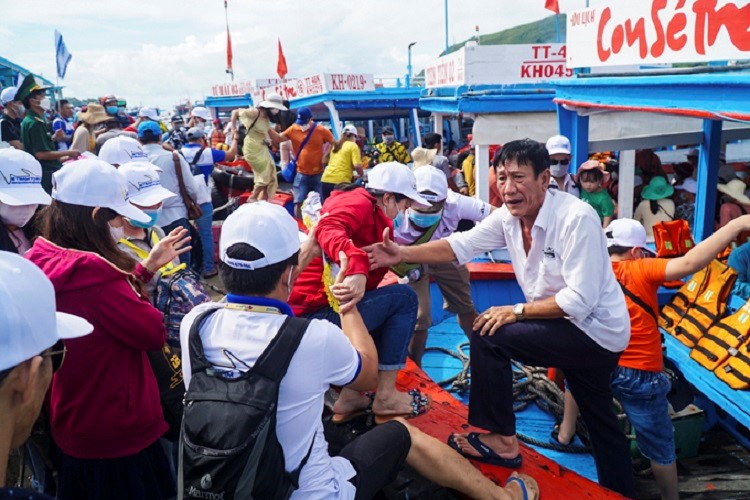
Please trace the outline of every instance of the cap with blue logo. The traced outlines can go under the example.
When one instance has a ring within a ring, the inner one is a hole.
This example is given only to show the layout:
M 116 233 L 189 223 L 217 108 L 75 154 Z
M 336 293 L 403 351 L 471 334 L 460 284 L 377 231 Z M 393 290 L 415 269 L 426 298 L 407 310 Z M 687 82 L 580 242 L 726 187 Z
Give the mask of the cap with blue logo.
M 128 196 L 131 203 L 141 207 L 150 207 L 162 202 L 166 199 L 176 196 L 176 194 L 162 187 L 159 175 L 160 170 L 157 166 L 146 161 L 139 161 L 122 164 L 117 171 L 124 176 L 127 182 Z
M 0 203 L 13 206 L 40 204 L 48 205 L 51 201 L 51 197 L 41 188 L 42 176 L 42 167 L 38 160 L 30 154 L 24 151 L 11 148 L 0 149 Z
M 136 161 L 147 161 L 147 155 L 143 150 L 141 145 L 135 138 L 124 136 L 119 136 L 108 139 L 102 146 L 99 153 L 99 159 L 103 160 L 112 165 L 117 166 Z

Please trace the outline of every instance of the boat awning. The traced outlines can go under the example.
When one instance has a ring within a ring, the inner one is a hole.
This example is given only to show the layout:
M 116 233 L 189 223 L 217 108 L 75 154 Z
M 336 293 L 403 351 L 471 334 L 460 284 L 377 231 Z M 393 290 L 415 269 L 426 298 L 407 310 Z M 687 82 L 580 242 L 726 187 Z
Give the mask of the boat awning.
M 434 113 L 454 115 L 462 113 L 471 114 L 505 113 L 542 112 L 552 112 L 556 109 L 553 100 L 554 90 L 550 85 L 544 84 L 531 85 L 527 84 L 507 85 L 480 85 L 424 89 L 419 101 L 419 105 L 422 110 Z

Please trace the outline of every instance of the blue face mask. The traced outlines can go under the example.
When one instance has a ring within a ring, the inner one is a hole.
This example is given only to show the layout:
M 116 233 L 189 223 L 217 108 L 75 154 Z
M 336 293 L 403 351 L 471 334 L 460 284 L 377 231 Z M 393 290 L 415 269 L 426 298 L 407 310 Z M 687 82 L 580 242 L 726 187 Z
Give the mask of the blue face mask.
M 442 215 L 442 210 L 436 213 L 422 213 L 409 209 L 408 214 L 408 218 L 412 223 L 420 228 L 428 228 L 434 225 L 441 219 Z
M 117 115 L 119 109 L 118 106 L 108 106 L 107 105 L 106 110 L 109 115 Z
M 161 208 L 157 209 L 153 209 L 145 210 L 142 211 L 147 214 L 150 218 L 150 222 L 143 223 L 130 219 L 129 220 L 130 224 L 136 227 L 144 229 L 148 229 L 154 226 L 161 212 Z
M 403 221 L 404 217 L 403 211 L 399 211 L 396 216 L 393 220 L 394 228 L 395 229 L 399 228 Z

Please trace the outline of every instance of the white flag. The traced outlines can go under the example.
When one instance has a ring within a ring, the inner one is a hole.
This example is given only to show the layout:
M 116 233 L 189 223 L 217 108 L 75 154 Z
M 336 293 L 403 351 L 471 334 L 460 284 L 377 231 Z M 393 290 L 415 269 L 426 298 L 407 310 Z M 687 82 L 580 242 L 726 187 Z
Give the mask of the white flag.
M 68 65 L 72 57 L 67 48 L 59 31 L 55 30 L 56 64 L 57 62 L 57 75 L 60 79 L 64 79 Z

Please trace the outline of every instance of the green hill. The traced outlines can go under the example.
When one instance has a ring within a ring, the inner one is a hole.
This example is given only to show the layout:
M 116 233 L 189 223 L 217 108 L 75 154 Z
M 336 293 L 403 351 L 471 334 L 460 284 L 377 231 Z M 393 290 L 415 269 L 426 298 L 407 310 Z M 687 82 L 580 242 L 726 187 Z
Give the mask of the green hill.
M 479 41 L 480 45 L 522 44 L 552 43 L 556 42 L 556 25 L 555 16 L 553 15 L 541 20 L 485 35 L 481 35 Z M 559 18 L 560 32 L 560 40 L 565 41 L 566 18 L 564 14 Z M 448 53 L 453 52 L 464 46 L 467 40 L 449 47 Z

